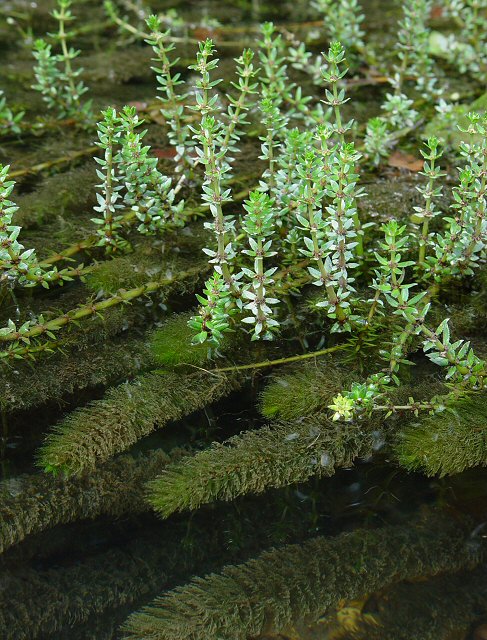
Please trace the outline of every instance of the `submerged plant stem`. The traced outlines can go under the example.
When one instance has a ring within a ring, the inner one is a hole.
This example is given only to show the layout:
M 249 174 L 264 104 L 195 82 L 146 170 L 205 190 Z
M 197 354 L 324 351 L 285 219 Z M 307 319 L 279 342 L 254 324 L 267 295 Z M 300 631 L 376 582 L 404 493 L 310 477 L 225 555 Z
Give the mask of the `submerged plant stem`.
M 228 372 L 263 368 L 296 362 L 322 356 L 339 351 L 345 350 L 349 345 L 341 344 L 321 350 L 313 352 L 273 360 L 269 360 L 253 363 L 237 366 L 213 369 L 210 371 L 215 373 Z

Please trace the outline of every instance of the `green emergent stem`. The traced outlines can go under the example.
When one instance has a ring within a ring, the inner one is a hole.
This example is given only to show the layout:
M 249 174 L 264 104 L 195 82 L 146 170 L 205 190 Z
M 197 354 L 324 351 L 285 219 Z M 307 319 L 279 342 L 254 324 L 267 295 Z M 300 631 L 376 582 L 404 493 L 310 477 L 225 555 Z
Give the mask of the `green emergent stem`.
M 31 174 L 35 174 L 59 165 L 67 164 L 79 158 L 80 158 L 100 152 L 97 146 L 92 146 L 66 155 L 62 157 L 37 164 L 30 167 L 9 172 L 9 179 L 16 178 Z
M 339 133 L 341 145 L 345 145 L 345 140 L 343 127 L 340 110 L 341 101 L 339 100 L 338 89 L 338 83 L 339 69 L 337 64 L 333 62 L 332 67 L 332 74 L 336 79 L 332 83 L 333 105 L 335 120 L 338 134 Z
M 391 374 L 395 372 L 400 360 L 404 357 L 407 346 L 409 340 L 413 334 L 414 330 L 414 325 L 409 322 L 401 333 L 397 344 L 394 347 L 391 354 L 391 358 L 389 364 L 389 370 Z
M 166 89 L 170 108 L 175 125 L 175 129 L 179 145 L 184 145 L 182 120 L 178 108 L 178 102 L 173 77 L 171 73 L 171 63 L 164 48 L 163 42 L 164 38 L 162 33 L 158 33 L 154 35 L 158 44 L 157 53 L 162 63 L 166 79 Z
M 268 153 L 269 175 L 268 182 L 269 194 L 273 197 L 276 186 L 275 169 L 276 160 L 274 153 L 274 136 L 275 132 L 274 129 L 268 129 L 267 137 Z
M 62 51 L 65 68 L 65 77 L 67 78 L 72 98 L 76 97 L 75 101 L 78 106 L 79 104 L 79 98 L 77 95 L 76 87 L 74 81 L 70 57 L 67 44 L 67 38 L 65 30 L 65 23 L 67 17 L 64 4 L 60 4 L 58 38 L 60 42 Z
M 100 237 L 96 235 L 91 235 L 84 240 L 69 246 L 61 252 L 57 252 L 45 259 L 40 264 L 41 267 L 46 267 L 54 264 L 60 261 L 69 259 L 74 255 L 83 251 L 95 247 Z M 136 213 L 133 211 L 128 211 L 118 222 L 123 226 L 128 226 L 137 221 Z M 242 190 L 233 196 L 234 201 L 242 200 L 249 194 L 249 187 Z M 189 219 L 192 216 L 206 211 L 206 207 L 200 206 L 186 212 Z M 258 176 L 258 174 L 252 174 L 244 177 L 250 180 Z M 227 184 L 239 181 L 243 178 L 230 179 Z
M 248 73 L 245 77 L 245 81 L 242 87 L 238 100 L 235 104 L 235 113 L 229 123 L 224 140 L 222 144 L 221 150 L 226 152 L 232 136 L 240 117 L 242 111 L 245 106 L 246 99 L 250 93 L 249 84 L 252 76 Z
M 346 314 L 339 306 L 337 297 L 333 285 L 329 283 L 330 275 L 326 269 L 323 261 L 319 247 L 317 231 L 314 222 L 314 217 L 312 200 L 310 195 L 308 199 L 307 213 L 310 226 L 310 233 L 313 244 L 313 249 L 315 258 L 321 275 L 321 279 L 325 287 L 329 303 L 335 306 L 337 321 L 343 321 L 346 319 Z M 311 194 L 312 190 L 311 178 L 308 178 L 308 183 L 309 193 Z
M 209 370 L 212 373 L 232 372 L 236 371 L 249 370 L 272 367 L 281 365 L 319 357 L 335 352 L 345 350 L 349 346 L 346 344 L 341 344 L 321 350 L 279 359 L 263 361 L 244 365 L 213 369 Z
M 431 155 L 430 163 L 431 161 L 430 174 L 427 190 L 425 194 L 426 198 L 424 214 L 424 219 L 421 232 L 419 249 L 418 264 L 420 265 L 424 264 L 426 252 L 426 246 L 428 237 L 429 223 L 432 212 L 432 201 L 435 178 L 434 176 L 435 162 L 435 156 Z
M 137 298 L 156 291 L 161 288 L 190 277 L 201 275 L 201 265 L 200 267 L 188 270 L 174 276 L 155 281 L 149 281 L 139 287 L 128 290 L 121 290 L 113 296 L 101 301 L 83 305 L 45 323 L 33 326 L 32 328 L 24 332 L 13 332 L 9 334 L 0 336 L 0 342 L 25 341 L 50 332 L 56 331 L 68 324 L 96 314 L 114 306 L 124 303 L 128 303 Z
M 223 277 L 226 283 L 232 291 L 235 289 L 228 265 L 225 258 L 226 237 L 225 236 L 225 225 L 221 200 L 221 188 L 218 168 L 217 168 L 214 148 L 213 144 L 207 142 L 205 137 L 204 146 L 209 163 L 209 175 L 214 199 L 213 203 L 215 207 L 215 229 L 217 236 L 217 256 L 220 261 L 220 265 Z
M 264 267 L 262 254 L 263 246 L 262 240 L 262 236 L 259 236 L 257 242 L 258 245 L 256 261 L 257 271 L 257 277 L 258 285 L 256 290 L 257 300 L 264 301 L 264 286 L 263 282 L 264 278 Z M 257 319 L 264 328 L 266 324 L 266 317 L 264 312 L 262 308 L 262 304 L 258 303 L 258 314 Z
M 367 325 L 370 326 L 377 309 L 379 301 L 381 295 L 381 291 L 379 287 L 384 284 L 386 280 L 386 276 L 382 273 L 380 281 L 375 293 L 367 319 Z
M 346 273 L 346 269 L 347 265 L 346 260 L 346 231 L 344 226 L 345 208 L 345 195 L 344 190 L 346 187 L 344 172 L 340 172 L 339 183 L 339 193 L 337 207 L 337 217 L 338 227 L 337 231 L 341 238 L 337 247 L 337 251 L 339 256 L 338 261 L 341 273 Z M 346 280 L 342 274 L 339 279 L 339 285 L 344 292 L 348 287 Z
M 465 252 L 465 257 L 467 264 L 477 244 L 482 238 L 482 226 L 486 216 L 486 187 L 487 165 L 487 154 L 484 150 L 482 167 L 480 173 L 482 177 L 479 190 L 476 192 L 479 199 L 478 209 L 476 213 L 476 220 L 474 234 Z

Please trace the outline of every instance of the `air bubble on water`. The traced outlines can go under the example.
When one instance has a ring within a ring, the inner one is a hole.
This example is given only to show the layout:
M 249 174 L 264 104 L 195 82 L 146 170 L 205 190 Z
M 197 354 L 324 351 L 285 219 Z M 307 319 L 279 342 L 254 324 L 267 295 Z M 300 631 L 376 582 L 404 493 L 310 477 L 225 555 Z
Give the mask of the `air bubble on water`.
M 285 440 L 290 441 L 292 441 L 298 438 L 299 436 L 299 434 L 297 433 L 292 433 L 287 435 L 286 434 Z
M 384 447 L 385 443 L 385 439 L 382 432 L 378 431 L 374 431 L 372 434 L 372 448 L 374 451 L 378 451 Z
M 320 459 L 320 463 L 322 467 L 327 467 L 331 466 L 332 462 L 330 455 L 326 452 L 324 452 L 323 454 L 322 452 Z

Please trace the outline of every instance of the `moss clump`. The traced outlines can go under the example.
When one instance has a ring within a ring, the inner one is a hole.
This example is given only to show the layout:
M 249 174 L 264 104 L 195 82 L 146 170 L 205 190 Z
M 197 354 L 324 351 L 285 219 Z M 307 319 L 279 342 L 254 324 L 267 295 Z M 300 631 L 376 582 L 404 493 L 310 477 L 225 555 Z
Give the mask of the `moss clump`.
M 304 416 L 308 416 L 323 410 L 329 405 L 333 397 L 342 389 L 347 386 L 347 377 L 343 370 L 338 368 L 329 361 L 312 364 L 302 365 L 289 372 L 276 376 L 271 383 L 267 385 L 261 396 L 260 409 L 264 416 L 270 418 L 278 418 L 286 421 L 298 419 Z
M 239 338 L 237 334 L 232 332 L 225 334 L 217 350 L 213 349 L 206 343 L 191 344 L 194 336 L 194 330 L 189 327 L 188 322 L 195 312 L 188 312 L 171 316 L 162 327 L 153 332 L 150 341 L 150 348 L 155 361 L 159 364 L 168 367 L 183 364 L 192 365 L 201 367 L 207 365 L 209 359 L 222 354 L 235 347 Z
M 86 278 L 87 287 L 97 294 L 101 291 L 107 294 L 115 294 L 120 288 L 128 289 L 137 287 L 150 280 L 156 280 L 164 276 L 165 266 L 161 259 L 161 255 L 155 253 L 151 257 L 150 248 L 144 244 L 136 248 L 134 252 L 129 255 L 117 257 L 96 264 Z
M 236 376 L 214 375 L 210 376 L 203 372 L 181 375 L 167 371 L 142 375 L 130 383 L 123 384 L 108 391 L 104 398 L 74 411 L 54 427 L 39 452 L 39 465 L 46 470 L 71 474 L 94 468 L 96 464 L 105 461 L 115 454 L 124 451 L 155 429 L 189 414 L 226 395 L 242 384 Z
M 154 508 L 165 518 L 175 511 L 197 508 L 203 504 L 218 500 L 230 500 L 248 493 L 260 493 L 269 488 L 283 487 L 293 483 L 305 481 L 312 476 L 332 476 L 337 468 L 351 465 L 358 456 L 370 455 L 373 449 L 371 434 L 356 425 L 338 425 L 322 415 L 308 420 L 271 426 L 242 433 L 221 444 L 217 444 L 187 460 L 167 467 L 164 474 L 149 483 L 149 499 Z
M 40 186 L 31 193 L 18 196 L 17 200 L 19 208 L 15 215 L 15 222 L 25 229 L 54 221 L 59 218 L 65 219 L 67 214 L 74 214 L 88 210 L 95 204 L 94 189 L 97 179 L 94 166 L 90 163 L 86 165 L 46 177 Z
M 400 464 L 409 470 L 420 471 L 430 476 L 436 475 L 443 476 L 458 473 L 468 468 L 487 464 L 487 397 L 483 394 L 473 396 L 462 401 L 451 411 L 427 417 L 422 422 L 412 424 L 400 433 L 395 447 L 395 451 Z
M 331 538 L 319 537 L 298 545 L 291 545 L 265 552 L 255 559 L 240 565 L 226 567 L 221 573 L 195 579 L 188 584 L 164 595 L 127 620 L 127 637 L 131 640 L 244 640 L 264 633 L 277 634 L 293 622 L 308 616 L 315 620 L 345 599 L 353 599 L 398 581 L 442 572 L 474 567 L 481 559 L 481 547 L 474 550 L 467 544 L 468 526 L 453 522 L 451 518 L 438 518 L 416 526 L 389 526 L 373 530 L 357 530 Z
M 162 365 L 168 366 L 172 366 L 183 363 L 193 365 L 202 366 L 208 360 L 209 350 L 208 345 L 200 343 L 196 345 L 192 345 L 191 343 L 194 332 L 188 325 L 189 320 L 193 314 L 189 313 L 183 313 L 172 317 L 159 329 L 153 332 L 151 339 L 151 351 L 156 362 Z

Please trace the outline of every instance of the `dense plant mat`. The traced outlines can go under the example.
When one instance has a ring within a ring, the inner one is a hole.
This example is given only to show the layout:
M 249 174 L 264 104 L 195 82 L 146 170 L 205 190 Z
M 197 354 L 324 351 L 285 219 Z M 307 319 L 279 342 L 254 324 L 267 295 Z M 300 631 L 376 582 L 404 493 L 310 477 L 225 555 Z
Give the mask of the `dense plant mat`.
M 11 0 L 0 7 L 0 342 L 0 636 L 7 639 L 218 640 L 412 637 L 427 640 L 474 637 L 487 621 L 485 563 L 487 432 L 487 191 L 486 0 L 413 0 L 388 4 L 351 0 L 269 3 L 254 1 L 193 3 L 135 0 L 46 0 L 33 5 Z

